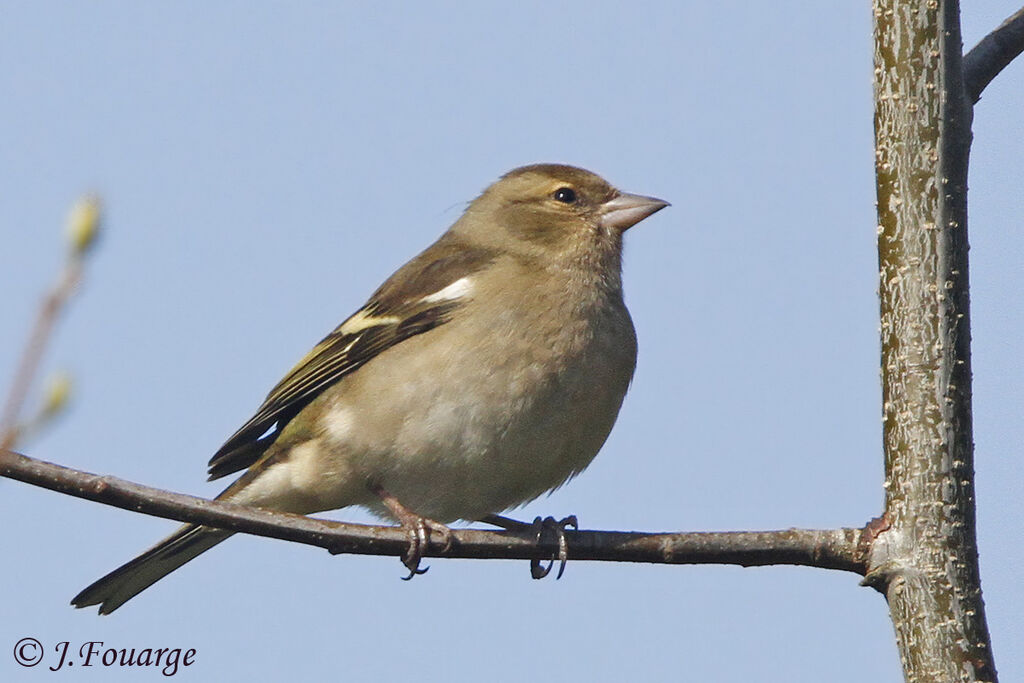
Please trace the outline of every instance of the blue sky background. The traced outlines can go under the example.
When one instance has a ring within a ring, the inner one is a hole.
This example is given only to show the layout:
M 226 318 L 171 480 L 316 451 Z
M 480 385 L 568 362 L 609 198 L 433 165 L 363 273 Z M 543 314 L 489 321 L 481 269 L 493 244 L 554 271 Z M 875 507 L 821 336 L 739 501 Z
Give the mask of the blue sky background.
M 5 334 L 0 335 L 0 386 L 6 386 L 39 297 L 61 262 L 66 208 L 82 191 L 97 190 L 108 204 L 104 238 L 45 365 L 73 371 L 77 390 L 70 414 L 26 451 L 70 466 L 197 495 L 215 495 L 224 482 L 204 483 L 206 460 L 297 358 L 363 301 L 384 277 L 438 236 L 480 190 L 508 168 L 537 161 L 564 161 L 592 169 L 626 190 L 664 197 L 674 205 L 628 233 L 624 283 L 641 344 L 637 375 L 613 435 L 592 466 L 570 485 L 516 513 L 520 518 L 576 513 L 586 529 L 701 530 L 858 526 L 881 511 L 882 489 L 872 134 L 870 6 L 865 2 L 445 3 L 8 3 L 0 27 L 0 271 Z M 67 606 L 76 591 L 166 534 L 175 524 L 0 480 L 3 561 L 0 565 L 0 679 L 42 681 L 50 672 L 20 669 L 8 654 L 19 637 L 36 636 L 46 647 L 101 639 L 109 647 L 196 647 L 196 663 L 176 676 L 184 680 L 267 680 L 287 671 L 297 679 L 821 681 L 902 681 L 885 601 L 850 574 L 796 568 L 672 567 L 574 562 L 561 581 L 531 581 L 526 562 L 433 560 L 431 574 L 405 584 L 396 558 L 351 557 L 261 538 L 237 537 L 163 581 L 108 618 Z M 1024 254 L 1024 65 L 1018 60 L 989 87 L 976 111 L 971 176 L 971 265 L 980 553 L 997 666 L 1006 680 L 1024 679 L 1023 478 L 1020 471 Z M 970 46 L 1017 7 L 1013 1 L 964 2 L 964 41 Z M 59 674 L 83 680 L 141 680 L 142 672 L 80 668 Z M 334 516 L 360 522 L 367 515 L 346 509 Z

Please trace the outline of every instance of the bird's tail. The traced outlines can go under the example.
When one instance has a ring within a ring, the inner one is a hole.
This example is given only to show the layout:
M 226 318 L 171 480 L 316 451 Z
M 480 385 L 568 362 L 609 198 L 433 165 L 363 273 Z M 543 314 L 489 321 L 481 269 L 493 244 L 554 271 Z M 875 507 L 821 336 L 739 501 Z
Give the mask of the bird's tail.
M 231 536 L 234 532 L 196 525 L 185 525 L 171 535 L 137 557 L 89 585 L 71 600 L 71 604 L 79 608 L 99 604 L 99 614 L 109 614 L 133 597 L 179 567 Z

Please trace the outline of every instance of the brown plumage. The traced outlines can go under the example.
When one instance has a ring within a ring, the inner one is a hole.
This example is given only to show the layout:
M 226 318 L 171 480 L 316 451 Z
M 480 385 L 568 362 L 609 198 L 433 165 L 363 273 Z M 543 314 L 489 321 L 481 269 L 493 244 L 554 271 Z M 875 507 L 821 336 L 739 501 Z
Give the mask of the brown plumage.
M 659 199 L 621 193 L 597 175 L 568 165 L 540 164 L 512 170 L 485 190 L 440 239 L 393 274 L 355 314 L 330 333 L 273 388 L 253 417 L 225 442 L 209 462 L 210 479 L 246 470 L 218 499 L 303 514 L 357 504 L 399 521 L 410 531 L 410 549 L 404 561 L 414 574 L 431 531 L 446 537 L 446 521 L 478 519 L 522 504 L 557 487 L 586 467 L 604 442 L 616 418 L 636 364 L 636 337 L 620 291 L 622 234 L 630 226 L 668 205 Z M 75 606 L 97 605 L 107 614 L 159 579 L 232 534 L 220 530 L 188 524 L 140 556 L 92 584 L 72 600 Z

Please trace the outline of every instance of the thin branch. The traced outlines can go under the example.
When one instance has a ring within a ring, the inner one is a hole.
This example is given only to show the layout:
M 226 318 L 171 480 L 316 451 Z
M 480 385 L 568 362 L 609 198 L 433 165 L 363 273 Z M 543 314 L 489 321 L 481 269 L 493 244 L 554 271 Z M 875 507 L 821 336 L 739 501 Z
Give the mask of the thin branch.
M 969 101 L 973 104 L 978 102 L 985 87 L 1014 59 L 1024 50 L 1024 7 L 1008 18 L 1003 23 L 984 38 L 963 58 L 963 73 L 965 89 Z
M 408 548 L 408 537 L 402 528 L 343 523 L 219 502 L 156 489 L 111 477 L 78 471 L 8 451 L 0 451 L 0 475 L 37 486 L 140 513 L 321 547 L 332 553 L 402 556 Z M 866 546 L 861 543 L 861 529 L 811 530 L 794 529 L 756 532 L 658 533 L 592 531 L 566 531 L 569 559 L 674 564 L 798 565 L 849 571 L 863 575 L 866 570 Z M 539 542 L 531 533 L 455 529 L 450 549 L 431 546 L 424 555 L 435 557 L 488 559 L 548 559 L 558 553 L 558 543 L 553 534 L 545 534 Z
M 44 351 L 53 331 L 56 322 L 81 280 L 84 259 L 96 242 L 101 218 L 101 207 L 99 197 L 87 195 L 78 200 L 71 208 L 67 221 L 66 229 L 69 248 L 67 259 L 58 276 L 57 280 L 41 302 L 34 324 L 19 362 L 0 417 L 0 450 L 7 450 L 14 446 L 23 431 L 23 426 L 20 422 L 21 413 Z M 39 417 L 49 419 L 54 414 L 46 414 L 47 406 Z M 55 410 L 58 405 L 48 406 Z
M 51 335 L 56 321 L 74 291 L 80 279 L 82 270 L 82 259 L 73 255 L 61 271 L 57 282 L 44 298 L 41 304 L 31 333 L 24 349 L 0 418 L 0 450 L 12 448 L 21 431 L 19 420 L 26 397 L 31 386 L 44 350 Z

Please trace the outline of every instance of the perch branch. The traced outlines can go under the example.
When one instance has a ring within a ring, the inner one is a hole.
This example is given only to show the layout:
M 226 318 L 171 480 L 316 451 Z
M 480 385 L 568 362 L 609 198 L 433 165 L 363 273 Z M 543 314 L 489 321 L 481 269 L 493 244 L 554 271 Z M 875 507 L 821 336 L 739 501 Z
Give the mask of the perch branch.
M 160 490 L 108 476 L 90 474 L 31 458 L 9 450 L 0 452 L 0 475 L 22 482 L 112 506 L 174 520 L 200 524 L 321 547 L 334 554 L 341 553 L 402 556 L 407 549 L 408 535 L 399 527 L 350 524 L 236 505 Z M 566 531 L 570 560 L 620 561 L 665 564 L 734 564 L 744 566 L 787 564 L 851 571 L 863 575 L 866 571 L 866 549 L 861 543 L 861 529 L 811 530 L 793 529 L 776 531 L 683 533 L 652 533 L 600 531 Z M 448 550 L 432 546 L 425 555 L 435 557 L 488 559 L 548 559 L 558 552 L 558 544 L 552 533 L 538 541 L 531 533 L 457 529 L 453 531 L 454 542 Z

